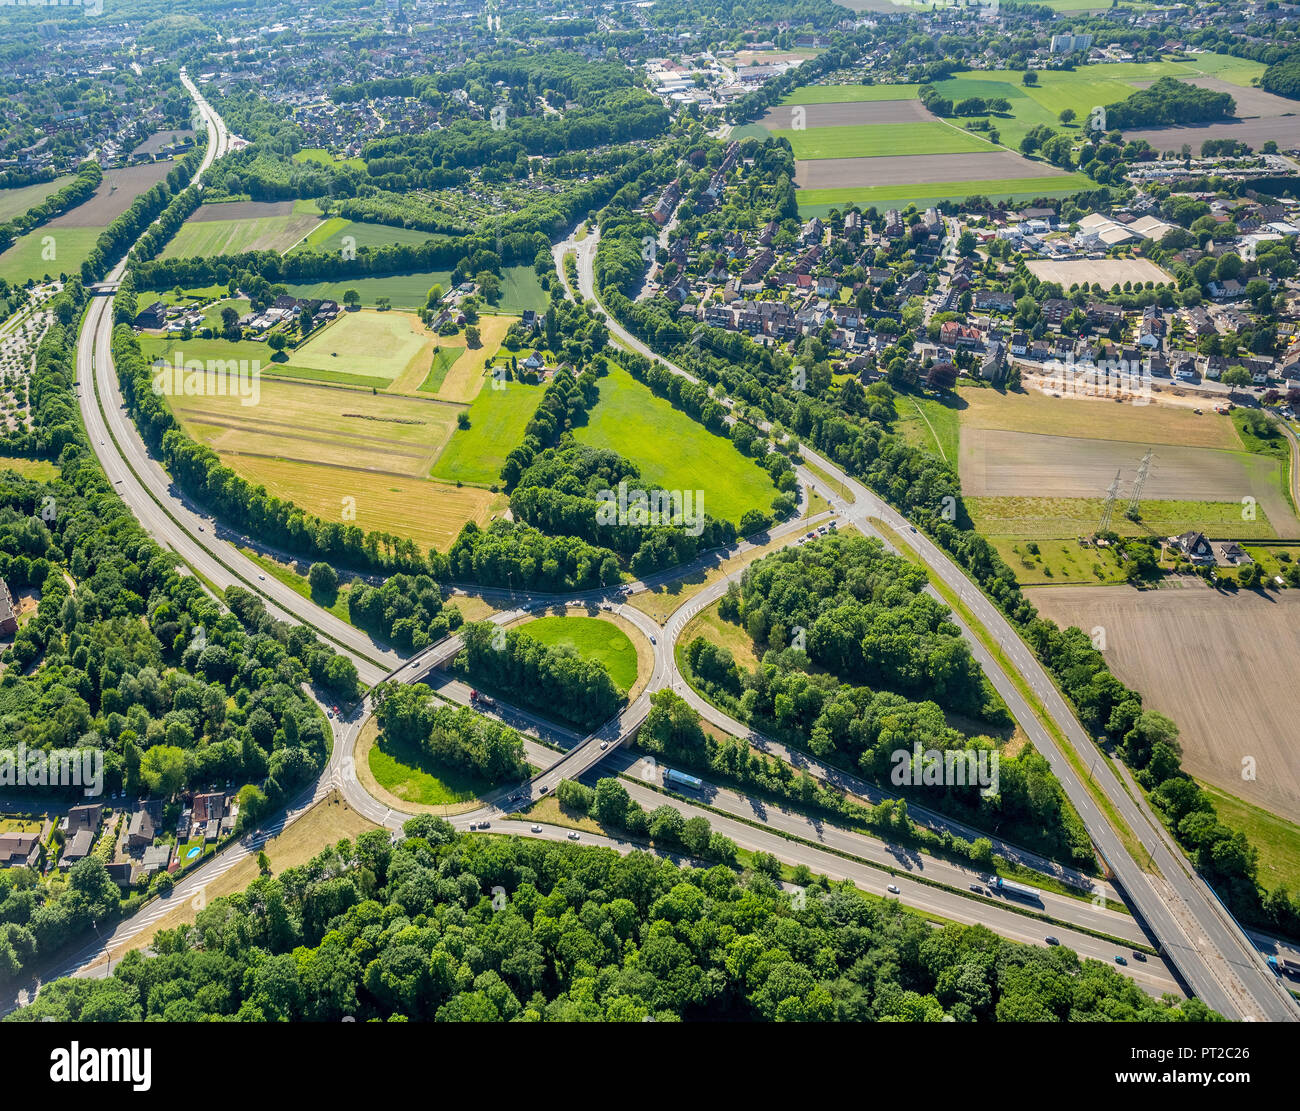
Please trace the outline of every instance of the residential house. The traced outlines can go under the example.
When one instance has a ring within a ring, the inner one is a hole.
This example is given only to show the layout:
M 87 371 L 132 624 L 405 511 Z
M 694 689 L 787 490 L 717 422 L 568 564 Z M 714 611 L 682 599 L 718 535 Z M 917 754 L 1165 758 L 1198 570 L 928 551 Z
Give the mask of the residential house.
M 16 633 L 18 625 L 16 611 L 7 585 L 4 580 L 0 577 L 0 635 L 11 635 Z
M 25 866 L 35 869 L 39 861 L 40 851 L 40 840 L 38 834 L 11 832 L 0 834 L 0 868 Z
M 141 851 L 153 842 L 162 823 L 163 802 L 159 800 L 148 800 L 140 803 L 138 808 L 132 815 L 128 828 L 127 839 L 128 850 L 132 852 Z
M 1198 531 L 1190 531 L 1179 536 L 1170 538 L 1170 545 L 1196 565 L 1210 565 L 1215 563 L 1215 555 L 1211 544 L 1204 534 Z
M 160 329 L 166 324 L 167 306 L 159 299 L 137 313 L 134 323 L 137 328 Z
M 63 853 L 59 859 L 58 866 L 61 870 L 67 870 L 75 864 L 89 856 L 95 845 L 95 833 L 86 828 L 82 828 L 66 839 Z

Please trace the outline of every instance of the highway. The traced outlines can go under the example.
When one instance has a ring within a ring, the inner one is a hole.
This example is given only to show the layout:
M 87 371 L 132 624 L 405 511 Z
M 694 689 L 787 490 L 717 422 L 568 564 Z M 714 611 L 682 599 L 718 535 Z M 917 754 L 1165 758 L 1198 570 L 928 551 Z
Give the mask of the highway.
M 147 452 L 122 404 L 110 358 L 111 306 L 109 298 L 97 298 L 88 312 L 78 345 L 77 378 L 81 409 L 91 441 L 114 486 L 152 535 L 218 588 L 241 585 L 262 596 L 275 616 L 315 627 L 355 661 L 364 683 L 429 681 L 440 695 L 454 702 L 468 702 L 468 689 L 440 672 L 460 648 L 459 638 L 451 637 L 406 660 L 265 574 L 188 501 Z M 643 691 L 615 717 L 585 739 L 515 707 L 501 707 L 500 716 L 566 752 L 528 741 L 529 756 L 544 769 L 525 786 L 500 790 L 480 807 L 452 820 L 460 829 L 526 807 L 565 778 L 581 778 L 611 754 L 622 764 L 632 758 L 616 750 L 644 721 L 653 692 L 668 686 L 684 689 L 672 651 L 689 618 L 726 590 L 726 577 L 692 597 L 661 627 L 635 607 L 621 605 L 627 589 L 645 589 L 645 584 L 572 595 L 571 602 L 611 606 L 648 638 L 654 647 L 653 671 Z M 862 882 L 872 890 L 882 887 L 881 863 L 900 852 L 875 839 L 768 807 L 763 822 L 780 822 L 783 831 L 828 845 L 825 849 L 747 824 L 757 804 L 741 795 L 711 787 L 711 805 L 737 816 L 706 812 L 712 825 L 746 848 L 757 845 L 792 863 L 802 863 L 834 877 L 856 879 L 848 870 L 862 867 Z M 1045 928 L 1043 922 L 946 888 L 899 878 L 904 900 L 954 921 L 979 921 L 1018 939 L 1039 942 L 1050 931 L 1081 953 L 1109 960 L 1116 946 L 1065 927 Z M 334 750 L 320 782 L 278 824 L 289 824 L 313 802 L 337 788 L 354 808 L 377 823 L 396 830 L 408 816 L 385 806 L 362 790 L 353 761 L 356 741 L 372 707 L 368 700 L 344 719 L 332 719 Z M 897 519 L 900 534 L 911 527 L 832 464 L 806 449 L 804 455 L 855 494 L 853 502 L 831 505 L 839 519 L 870 530 L 869 518 Z M 1051 912 L 1122 937 L 1139 928 L 1127 915 L 1052 895 Z M 258 849 L 268 834 L 264 831 L 240 841 L 182 881 L 177 892 L 200 889 L 222 868 Z M 491 619 L 505 625 L 557 604 L 557 597 L 514 595 L 520 602 Z M 205 118 L 211 112 L 205 169 L 229 141 L 222 122 L 185 78 Z M 1176 990 L 1175 980 L 1155 960 L 1140 969 L 1123 970 L 1153 991 Z M 579 250 L 579 285 L 590 289 L 596 234 L 581 242 L 556 245 L 557 261 L 566 247 Z M 941 862 L 925 859 L 923 872 L 935 883 L 962 884 L 974 874 Z M 156 917 L 155 902 L 117 928 L 122 937 L 138 936 Z M 1227 1014 L 1236 1014 L 1230 992 L 1220 992 L 1223 1005 L 1205 994 L 1179 962 L 1180 971 L 1205 1002 Z M 810 522 L 794 521 L 773 532 L 795 544 Z M 612 320 L 610 333 L 664 363 Z M 60 973 L 93 974 L 91 957 L 85 955 Z M 1026 727 L 1041 726 L 1024 705 L 1012 711 Z M 875 853 L 876 865 L 848 860 L 827 850 L 832 848 L 871 860 Z M 799 472 L 806 485 L 826 486 L 804 466 Z M 1050 737 L 1033 738 L 1049 758 Z M 107 284 L 119 281 L 125 264 L 119 264 Z M 1081 788 L 1077 783 L 1066 786 L 1073 800 Z M 568 836 L 544 827 L 543 836 Z M 651 790 L 634 782 L 629 789 Z

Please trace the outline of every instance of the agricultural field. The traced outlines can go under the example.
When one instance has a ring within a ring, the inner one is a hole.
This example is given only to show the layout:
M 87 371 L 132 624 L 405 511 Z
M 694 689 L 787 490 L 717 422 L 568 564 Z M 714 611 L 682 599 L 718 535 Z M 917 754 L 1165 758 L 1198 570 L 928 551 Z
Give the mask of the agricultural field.
M 803 189 L 799 193 L 799 210 L 802 217 L 825 216 L 834 208 L 843 209 L 854 204 L 865 210 L 873 206 L 879 210 L 915 205 L 919 209 L 935 206 L 944 201 L 979 195 L 994 201 L 1024 202 L 1040 198 L 1059 198 L 1069 196 L 1092 185 L 1085 175 L 1074 173 L 1054 173 L 1042 176 L 946 181 L 941 175 L 945 173 L 968 173 L 967 160 L 977 157 L 988 160 L 1013 156 L 1006 152 L 995 154 L 938 157 L 933 160 L 946 168 L 925 172 L 928 180 L 918 183 L 855 188 L 851 186 Z M 833 172 L 856 180 L 879 180 L 874 172 L 869 179 L 863 174 L 861 165 L 840 167 L 823 161 L 821 173 Z M 912 159 L 872 159 L 872 171 L 877 163 L 887 163 L 895 175 L 918 176 L 914 168 L 905 164 Z M 1030 163 L 1037 170 L 1047 170 L 1046 164 Z
M 482 389 L 468 409 L 469 427 L 455 429 L 432 469 L 433 478 L 453 483 L 465 483 L 478 486 L 490 486 L 497 483 L 507 455 L 523 439 L 523 432 L 541 400 L 545 387 L 510 381 L 501 389 Z
M 1222 593 L 1188 576 L 1166 590 L 1138 591 L 1128 587 L 1050 587 L 1028 591 L 1028 597 L 1039 610 L 1062 626 L 1105 629 L 1107 660 L 1118 679 L 1143 692 L 1145 706 L 1165 713 L 1180 725 L 1184 770 L 1229 794 L 1284 817 L 1300 814 L 1300 763 L 1294 758 L 1294 723 L 1300 715 L 1300 686 L 1289 680 L 1282 662 L 1300 658 L 1300 591 Z M 1242 779 L 1244 757 L 1256 760 L 1255 779 Z
M 809 105 L 888 101 L 908 101 L 917 98 L 919 84 L 879 84 L 875 85 L 824 85 L 806 86 L 791 91 L 781 101 L 781 105 Z
M 797 161 L 833 159 L 890 157 L 991 152 L 995 148 L 986 140 L 932 119 L 904 122 L 812 127 L 802 130 L 778 130 L 773 135 L 790 141 Z M 809 180 L 814 187 L 822 183 Z
M 431 357 L 436 338 L 413 313 L 364 311 L 343 313 L 292 352 L 291 360 L 295 366 L 313 370 L 333 370 L 391 381 L 426 365 Z
M 960 412 L 965 403 L 959 398 L 934 398 L 918 397 L 912 394 L 899 394 L 894 401 L 897 414 L 896 427 L 908 441 L 936 454 L 951 466 L 956 467 L 958 459 L 959 427 Z
M 1141 258 L 1117 259 L 1101 259 L 1059 260 L 1033 260 L 1026 263 L 1031 273 L 1040 280 L 1060 283 L 1067 291 L 1075 285 L 1099 283 L 1106 290 L 1116 284 L 1153 282 L 1157 284 L 1174 282 L 1174 278 L 1155 263 Z
M 1126 139 L 1147 141 L 1158 150 L 1179 150 L 1184 143 L 1190 143 L 1197 153 L 1205 139 L 1231 138 L 1243 142 L 1257 150 L 1266 140 L 1275 139 L 1283 150 L 1300 145 L 1300 121 L 1295 102 L 1258 89 L 1242 87 L 1221 77 L 1193 77 L 1189 83 L 1218 92 L 1226 92 L 1236 100 L 1235 118 L 1183 127 L 1131 130 L 1125 133 Z
M 166 177 L 173 167 L 171 160 L 105 171 L 100 185 L 92 196 L 82 204 L 56 217 L 47 224 L 45 228 L 94 228 L 101 231 L 126 211 L 138 196 Z
M 521 633 L 553 647 L 568 647 L 584 659 L 594 660 L 604 666 L 616 686 L 626 697 L 638 683 L 638 651 L 631 638 L 615 621 L 599 617 L 584 616 L 575 611 L 561 616 L 547 616 L 529 620 L 514 627 Z
M 66 174 L 49 181 L 14 188 L 0 189 L 0 223 L 6 222 L 25 213 L 35 205 L 40 203 L 74 180 L 76 175 Z
M 738 522 L 747 509 L 768 510 L 776 490 L 769 476 L 755 461 L 742 455 L 727 438 L 717 436 L 652 392 L 620 367 L 611 366 L 609 373 L 599 381 L 600 398 L 590 412 L 588 423 L 574 430 L 578 440 L 596 447 L 613 449 L 638 465 L 644 488 L 702 491 L 705 512 L 717 519 Z
M 247 361 L 251 367 L 256 362 L 263 378 L 274 377 L 384 389 L 389 380 L 344 372 L 300 367 L 290 359 L 283 362 L 273 360 L 274 353 L 266 344 L 252 340 L 230 341 L 219 339 L 205 340 L 196 336 L 184 341 L 177 333 L 158 335 L 144 333 L 139 336 L 143 353 L 153 361 L 160 359 L 170 363 L 177 359 L 223 360 Z
M 321 221 L 316 215 L 295 212 L 293 202 L 264 202 L 245 201 L 201 205 L 182 225 L 163 251 L 163 258 L 205 257 L 236 254 L 256 250 L 286 251 L 312 232 Z
M 420 392 L 424 392 L 436 394 L 441 388 L 449 370 L 465 353 L 466 348 L 444 347 L 435 348 L 430 368 L 426 377 L 418 388 Z
M 419 245 L 431 240 L 445 240 L 448 236 L 429 232 L 362 221 L 354 221 L 339 217 L 331 217 L 320 222 L 295 249 L 308 249 L 325 252 L 341 251 L 347 244 L 356 249 L 398 245 Z M 345 239 L 350 240 L 350 245 L 345 243 Z
M 509 326 L 519 318 L 512 316 L 484 316 L 479 321 L 480 343 L 473 349 L 468 348 L 464 330 L 452 336 L 431 335 L 431 342 L 422 352 L 420 357 L 393 381 L 389 391 L 419 395 L 431 393 L 441 400 L 468 404 L 477 397 L 484 381 L 484 361 L 497 355 Z

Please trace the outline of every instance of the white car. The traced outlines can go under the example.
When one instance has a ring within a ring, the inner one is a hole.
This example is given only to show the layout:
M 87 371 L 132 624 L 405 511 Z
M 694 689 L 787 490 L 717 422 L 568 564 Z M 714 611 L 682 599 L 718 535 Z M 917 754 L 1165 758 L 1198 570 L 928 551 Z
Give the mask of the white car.
M 577 841 L 581 838 L 577 831 L 572 831 L 567 834 L 567 838 L 573 841 Z
M 535 825 L 531 826 L 531 833 L 539 833 L 543 832 L 543 827 L 539 825 Z
M 600 748 L 602 751 L 608 749 L 609 742 L 604 740 L 600 742 Z
M 896 895 L 901 893 L 899 887 L 893 884 L 891 884 L 886 887 L 888 892 Z

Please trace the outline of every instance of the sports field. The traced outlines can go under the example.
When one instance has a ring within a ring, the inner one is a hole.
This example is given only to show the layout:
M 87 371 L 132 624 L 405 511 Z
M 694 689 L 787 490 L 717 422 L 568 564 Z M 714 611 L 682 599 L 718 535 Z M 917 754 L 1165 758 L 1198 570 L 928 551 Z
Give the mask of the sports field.
M 497 483 L 506 457 L 522 440 L 524 430 L 540 402 L 545 387 L 510 381 L 502 389 L 482 388 L 468 411 L 469 429 L 456 428 L 432 469 L 432 477 L 446 481 L 489 486 Z
M 546 616 L 517 625 L 518 631 L 547 645 L 570 648 L 584 659 L 596 661 L 605 667 L 614 683 L 625 696 L 636 683 L 638 672 L 638 656 L 636 648 L 627 634 L 612 621 L 599 618 L 570 614 L 563 616 Z
M 182 225 L 163 251 L 164 258 L 206 257 L 241 253 L 254 250 L 271 250 L 283 252 L 307 236 L 321 222 L 317 216 L 295 213 L 293 203 L 287 202 L 235 202 L 200 206 Z
M 397 379 L 414 367 L 427 365 L 436 339 L 412 313 L 364 311 L 342 312 L 328 325 L 291 353 L 293 365 L 308 369 L 331 370 L 389 380 Z
M 742 455 L 728 439 L 718 436 L 652 392 L 620 367 L 611 366 L 609 373 L 599 381 L 600 396 L 585 425 L 574 430 L 578 441 L 618 452 L 638 465 L 644 488 L 703 492 L 704 512 L 717 519 L 738 522 L 747 509 L 768 511 L 776 490 L 767 473 L 753 460 Z
M 802 130 L 776 130 L 773 134 L 790 142 L 797 160 L 972 153 L 990 151 L 993 145 L 985 140 L 937 121 L 907 123 L 889 123 L 837 126 L 812 127 Z

